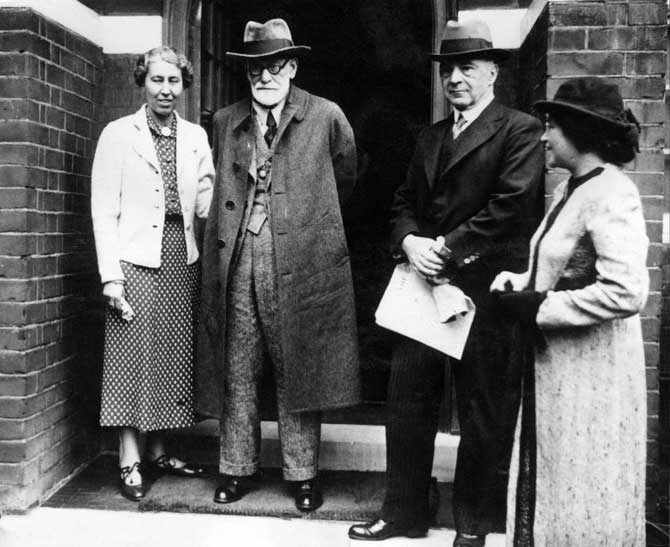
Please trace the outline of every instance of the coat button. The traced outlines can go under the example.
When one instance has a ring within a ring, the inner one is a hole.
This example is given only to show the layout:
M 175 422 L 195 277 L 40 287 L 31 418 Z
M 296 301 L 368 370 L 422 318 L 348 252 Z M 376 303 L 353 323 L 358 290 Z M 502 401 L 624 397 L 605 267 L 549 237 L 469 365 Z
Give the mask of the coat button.
M 240 170 L 241 166 L 238 162 L 234 162 L 233 165 L 233 169 L 236 173 L 237 172 Z
M 218 248 L 221 249 L 225 247 L 225 241 L 221 239 L 218 239 L 217 242 Z
M 225 204 L 226 209 L 230 210 L 234 210 L 235 208 L 235 204 L 234 202 L 229 200 Z

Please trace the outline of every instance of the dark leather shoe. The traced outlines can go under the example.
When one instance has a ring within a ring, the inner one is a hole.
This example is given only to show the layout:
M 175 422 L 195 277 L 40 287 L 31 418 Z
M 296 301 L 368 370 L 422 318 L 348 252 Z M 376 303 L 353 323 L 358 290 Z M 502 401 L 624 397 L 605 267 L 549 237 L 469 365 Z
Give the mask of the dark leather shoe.
M 219 485 L 216 489 L 214 495 L 214 502 L 223 504 L 235 502 L 242 498 L 244 494 L 241 482 L 242 482 L 242 477 L 226 475 L 220 475 Z
M 420 538 L 426 536 L 428 530 L 421 528 L 411 528 L 400 526 L 379 518 L 364 524 L 354 525 L 350 527 L 348 534 L 351 539 L 373 541 L 378 541 L 401 536 L 411 538 Z
M 315 479 L 311 479 L 311 480 L 299 481 L 295 484 L 294 489 L 295 505 L 297 509 L 303 512 L 312 512 L 321 506 L 323 502 L 322 494 Z
M 465 537 L 462 533 L 458 532 L 457 533 L 452 547 L 485 547 L 485 535 L 470 537 Z
M 170 474 L 176 476 L 191 478 L 201 477 L 204 473 L 204 469 L 201 467 L 185 461 L 183 466 L 177 467 L 176 464 L 175 459 L 165 453 L 163 455 L 152 461 L 151 465 L 157 472 Z
M 145 490 L 144 483 L 136 484 L 130 484 L 126 482 L 129 476 L 136 470 L 140 473 L 140 462 L 136 462 L 131 466 L 120 467 L 120 491 L 123 497 L 131 501 L 140 501 L 145 495 Z

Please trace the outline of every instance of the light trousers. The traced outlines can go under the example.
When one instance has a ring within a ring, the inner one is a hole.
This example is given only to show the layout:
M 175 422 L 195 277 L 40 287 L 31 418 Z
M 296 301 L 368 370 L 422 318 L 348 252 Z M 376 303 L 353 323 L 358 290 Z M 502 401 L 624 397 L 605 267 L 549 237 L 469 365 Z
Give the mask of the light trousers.
M 298 481 L 314 478 L 317 473 L 320 436 L 320 412 L 287 412 L 287 384 L 292 380 L 286 377 L 282 356 L 281 331 L 273 241 L 267 220 L 257 235 L 246 231 L 229 285 L 227 318 L 225 387 L 220 425 L 220 473 L 238 476 L 252 475 L 258 468 L 261 436 L 259 409 L 259 390 L 265 361 L 269 358 L 276 386 L 279 438 L 281 447 L 283 476 L 285 480 Z

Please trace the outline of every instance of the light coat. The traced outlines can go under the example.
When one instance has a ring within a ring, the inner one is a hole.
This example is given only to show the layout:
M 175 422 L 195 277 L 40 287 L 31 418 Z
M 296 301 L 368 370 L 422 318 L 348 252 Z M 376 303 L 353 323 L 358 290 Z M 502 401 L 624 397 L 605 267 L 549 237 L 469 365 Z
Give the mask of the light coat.
M 91 210 L 101 282 L 124 279 L 120 263 L 124 261 L 151 268 L 158 268 L 161 264 L 161 248 L 165 214 L 164 184 L 154 144 L 146 118 L 144 105 L 136 113 L 109 123 L 100 135 L 93 163 L 91 183 Z M 192 264 L 198 260 L 199 254 L 194 233 L 194 215 L 202 219 L 207 216 L 212 195 L 213 163 L 206 133 L 201 127 L 185 120 L 177 115 L 177 183 L 182 210 L 187 253 L 187 263 Z
M 646 261 L 648 242 L 640 199 L 634 183 L 613 165 L 606 165 L 604 171 L 575 189 L 540 244 L 537 263 L 536 290 L 548 292 L 536 318 L 548 347 L 535 350 L 537 465 L 534 537 L 536 547 L 619 546 L 641 547 L 645 546 L 644 511 L 646 451 L 646 391 L 645 362 L 639 312 L 645 304 L 649 285 Z M 519 434 L 518 427 L 509 483 L 507 538 L 511 547 L 514 532 L 518 467 Z M 529 272 L 511 276 L 516 291 L 527 286 Z M 566 191 L 566 182 L 558 186 L 548 216 Z M 546 217 L 530 243 L 533 250 L 545 226 Z
M 278 126 L 271 174 L 269 219 L 275 249 L 283 358 L 289 385 L 290 411 L 303 411 L 342 407 L 360 403 L 360 386 L 356 320 L 349 254 L 339 205 L 352 191 L 356 173 L 356 156 L 353 132 L 344 114 L 336 104 L 292 86 Z M 214 117 L 214 154 L 217 159 L 216 181 L 211 211 L 206 225 L 203 252 L 202 306 L 199 365 L 196 374 L 196 400 L 198 411 L 220 417 L 224 380 L 225 331 L 227 323 L 227 292 L 235 244 L 253 197 L 248 173 L 254 149 L 254 130 L 249 99 L 219 110 Z

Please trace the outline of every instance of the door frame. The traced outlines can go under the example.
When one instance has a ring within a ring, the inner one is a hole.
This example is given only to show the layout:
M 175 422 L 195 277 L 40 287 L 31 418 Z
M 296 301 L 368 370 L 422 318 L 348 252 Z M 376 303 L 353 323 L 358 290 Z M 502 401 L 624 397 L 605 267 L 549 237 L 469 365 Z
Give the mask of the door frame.
M 163 0 L 163 30 L 164 42 L 172 46 L 190 59 L 194 57 L 191 48 L 196 44 L 189 44 L 189 35 L 194 15 L 194 8 L 198 0 Z M 434 51 L 439 51 L 442 33 L 448 19 L 457 18 L 458 8 L 458 0 L 432 0 L 433 15 L 432 28 Z M 431 78 L 431 122 L 434 123 L 446 117 L 450 111 L 445 99 L 440 80 L 438 63 L 432 63 Z M 177 106 L 188 120 L 199 123 L 200 103 L 200 98 L 194 89 L 187 89 L 179 99 Z M 194 67 L 197 77 L 199 77 L 199 67 Z

